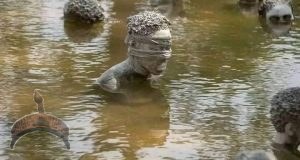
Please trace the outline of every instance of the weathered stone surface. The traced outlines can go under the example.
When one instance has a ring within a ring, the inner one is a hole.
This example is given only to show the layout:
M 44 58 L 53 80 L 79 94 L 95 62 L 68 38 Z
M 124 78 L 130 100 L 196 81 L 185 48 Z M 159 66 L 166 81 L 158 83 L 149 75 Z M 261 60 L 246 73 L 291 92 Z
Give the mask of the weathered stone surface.
M 64 14 L 65 18 L 78 19 L 85 22 L 89 23 L 93 23 L 101 21 L 104 19 L 103 10 L 99 4 L 98 1 L 94 0 L 71 0 L 67 2 L 64 7 Z
M 130 34 L 134 34 L 143 36 L 147 36 L 155 32 L 156 31 L 164 29 L 168 29 L 170 24 L 169 20 L 164 16 L 156 12 L 150 11 L 146 11 L 130 17 L 128 19 L 128 33 Z
M 271 120 L 277 132 L 284 132 L 285 125 L 290 122 L 299 122 L 300 114 L 300 87 L 292 87 L 294 88 L 289 88 L 281 91 L 274 95 L 271 101 L 271 108 L 270 112 L 271 116 Z

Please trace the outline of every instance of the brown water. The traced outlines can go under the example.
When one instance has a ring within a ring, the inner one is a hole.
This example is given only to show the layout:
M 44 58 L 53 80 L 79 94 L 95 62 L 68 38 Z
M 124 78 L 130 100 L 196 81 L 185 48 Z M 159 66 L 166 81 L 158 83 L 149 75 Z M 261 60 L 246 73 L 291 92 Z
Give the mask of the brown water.
M 278 37 L 265 32 L 255 15 L 240 10 L 235 0 L 186 0 L 178 5 L 166 7 L 164 11 L 172 20 L 173 56 L 168 65 L 168 70 L 154 89 L 144 86 L 137 86 L 134 92 L 122 97 L 107 94 L 93 85 L 96 78 L 111 66 L 126 58 L 126 47 L 123 42 L 126 32 L 126 16 L 151 7 L 146 0 L 105 0 L 101 2 L 108 20 L 103 24 L 91 27 L 77 26 L 63 20 L 63 6 L 66 0 L 1 0 L 0 5 L 0 146 L 0 159 L 26 159 L 30 160 L 53 159 L 117 159 L 219 159 L 230 159 L 240 150 L 267 149 L 274 132 L 268 118 L 269 100 L 278 90 L 288 87 L 300 85 L 300 26 L 297 18 L 288 35 Z M 19 140 L 14 150 L 9 149 L 10 137 L 10 129 L 14 121 L 25 115 L 35 111 L 32 93 L 35 88 L 40 88 L 45 99 L 46 111 L 62 119 L 69 125 L 71 149 L 67 151 L 61 139 L 43 132 L 31 133 Z M 295 3 L 294 10 L 297 17 L 300 10 L 299 3 Z

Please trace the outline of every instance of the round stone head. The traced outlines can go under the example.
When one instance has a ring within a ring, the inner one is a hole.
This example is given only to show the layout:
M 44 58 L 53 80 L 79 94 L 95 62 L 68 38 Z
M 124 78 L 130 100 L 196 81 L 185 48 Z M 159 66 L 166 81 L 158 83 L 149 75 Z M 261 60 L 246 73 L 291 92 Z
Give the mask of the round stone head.
M 64 14 L 65 18 L 73 20 L 80 20 L 81 22 L 92 23 L 98 22 L 103 20 L 104 19 L 103 10 L 101 6 L 99 4 L 97 0 L 70 0 L 65 4 L 64 9 Z
M 290 23 L 294 18 L 292 10 L 290 3 L 291 0 L 264 0 L 262 3 L 260 10 L 261 13 L 266 16 L 267 23 L 272 23 L 276 24 L 285 23 Z
M 295 88 L 290 88 L 283 90 L 279 92 L 274 96 L 273 97 L 271 101 L 271 108 L 270 112 L 271 116 L 271 121 L 273 124 L 277 132 L 280 133 L 284 134 L 289 137 L 291 141 L 287 143 L 292 143 L 296 145 L 300 144 L 300 91 L 300 87 L 293 87 Z
M 132 57 L 138 64 L 148 72 L 153 75 L 158 75 L 162 74 L 165 69 L 166 69 L 167 61 L 171 56 L 171 35 L 169 27 L 170 23 L 168 19 L 164 16 L 159 13 L 151 11 L 146 11 L 135 15 L 128 18 L 128 33 L 125 41 L 128 46 L 128 55 Z

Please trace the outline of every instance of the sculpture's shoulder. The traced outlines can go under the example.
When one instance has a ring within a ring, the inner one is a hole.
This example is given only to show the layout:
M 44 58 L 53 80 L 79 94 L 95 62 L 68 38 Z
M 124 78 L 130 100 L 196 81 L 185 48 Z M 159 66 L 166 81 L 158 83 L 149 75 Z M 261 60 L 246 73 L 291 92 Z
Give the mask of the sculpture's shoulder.
M 97 84 L 102 88 L 105 90 L 112 92 L 116 91 L 120 88 L 122 80 L 123 82 L 128 76 L 132 71 L 125 61 L 122 62 L 113 66 L 104 72 L 96 81 Z

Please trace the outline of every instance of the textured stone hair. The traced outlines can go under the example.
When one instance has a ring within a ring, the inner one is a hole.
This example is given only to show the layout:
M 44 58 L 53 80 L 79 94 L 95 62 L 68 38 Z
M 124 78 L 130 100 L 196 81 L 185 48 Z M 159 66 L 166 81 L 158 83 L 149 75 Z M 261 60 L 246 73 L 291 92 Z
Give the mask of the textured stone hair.
M 265 15 L 266 13 L 267 12 L 271 10 L 271 9 L 277 5 L 286 4 L 292 5 L 290 4 L 292 0 L 260 0 L 260 6 L 258 10 L 259 10 L 259 14 L 261 15 Z
M 164 29 L 168 29 L 171 23 L 169 21 L 166 17 L 157 12 L 153 11 L 145 11 L 129 17 L 127 26 L 128 28 L 128 34 L 133 34 L 142 36 L 146 36 L 150 35 L 159 30 Z
M 300 87 L 292 87 L 294 88 L 289 88 L 281 91 L 274 95 L 271 101 L 271 108 L 270 112 L 271 116 L 271 121 L 275 128 L 277 132 L 284 132 L 285 130 L 285 125 L 289 123 L 289 122 L 294 123 L 299 123 L 300 117 Z
M 64 9 L 64 16 L 68 18 L 72 18 L 79 19 L 85 22 L 89 23 L 93 23 L 98 21 L 102 21 L 104 19 L 103 10 L 101 6 L 99 4 L 97 0 L 70 0 L 65 4 Z

